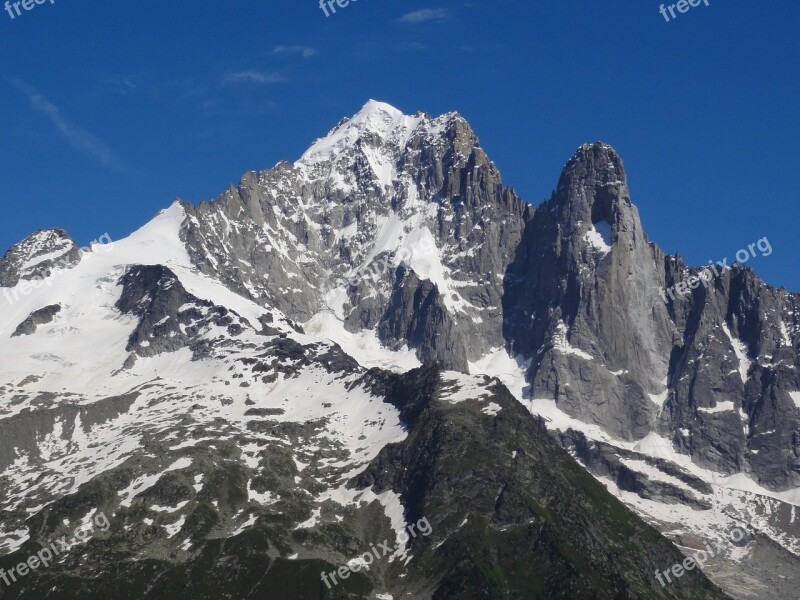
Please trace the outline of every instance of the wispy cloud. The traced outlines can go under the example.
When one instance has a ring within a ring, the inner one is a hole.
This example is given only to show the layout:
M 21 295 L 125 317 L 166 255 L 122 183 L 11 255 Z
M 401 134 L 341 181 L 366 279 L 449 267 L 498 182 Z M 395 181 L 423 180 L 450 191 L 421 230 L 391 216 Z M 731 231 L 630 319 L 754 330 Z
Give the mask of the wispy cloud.
M 294 46 L 278 46 L 274 48 L 271 54 L 274 55 L 297 54 L 301 55 L 305 58 L 309 58 L 316 55 L 316 49 L 309 47 L 296 45 Z
M 130 170 L 104 143 L 91 133 L 64 117 L 60 109 L 50 102 L 33 87 L 20 80 L 12 80 L 11 82 L 14 87 L 27 96 L 33 108 L 48 119 L 71 146 L 86 153 L 105 167 L 117 173 L 128 174 Z
M 434 21 L 443 21 L 448 19 L 450 15 L 449 11 L 446 9 L 422 9 L 405 14 L 397 20 L 400 23 L 406 23 L 413 24 Z
M 227 83 L 248 83 L 262 85 L 276 84 L 286 81 L 285 77 L 279 73 L 255 71 L 243 71 L 239 72 L 232 72 L 225 75 L 224 81 Z

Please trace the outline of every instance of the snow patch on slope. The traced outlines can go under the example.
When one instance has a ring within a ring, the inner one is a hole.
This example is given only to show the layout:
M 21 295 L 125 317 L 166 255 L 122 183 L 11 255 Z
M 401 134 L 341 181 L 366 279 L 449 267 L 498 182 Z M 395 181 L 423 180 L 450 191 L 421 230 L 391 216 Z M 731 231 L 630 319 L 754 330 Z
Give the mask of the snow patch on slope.
M 378 367 L 398 372 L 407 371 L 422 366 L 414 351 L 404 346 L 402 350 L 394 352 L 384 347 L 379 340 L 376 332 L 364 330 L 356 334 L 350 332 L 345 329 L 344 324 L 336 315 L 329 311 L 321 311 L 302 326 L 307 334 L 331 341 L 337 344 L 349 355 L 366 368 Z
M 488 382 L 478 377 L 467 375 L 452 371 L 442 372 L 442 399 L 452 404 L 458 404 L 465 401 L 480 400 L 488 398 L 491 395 L 487 387 Z
M 606 221 L 602 221 L 594 223 L 584 236 L 584 241 L 599 254 L 604 255 L 611 251 L 613 243 L 613 238 L 611 225 Z
M 711 414 L 719 413 L 721 412 L 734 411 L 735 407 L 733 401 L 722 401 L 724 402 L 719 402 L 713 407 L 698 407 L 697 411 Z
M 781 321 L 780 325 L 781 335 L 781 341 L 783 346 L 792 348 L 792 343 L 787 326 L 786 326 L 785 322 Z
M 530 395 L 530 387 L 526 380 L 526 371 L 530 367 L 531 359 L 525 360 L 520 356 L 515 359 L 511 357 L 505 349 L 501 347 L 493 350 L 481 359 L 473 363 L 469 363 L 470 374 L 485 374 L 499 379 L 511 392 L 521 402 Z
M 658 406 L 659 408 L 663 408 L 664 404 L 668 398 L 669 392 L 668 388 L 662 392 L 658 394 L 648 394 L 648 396 L 652 402 Z
M 743 383 L 747 383 L 749 369 L 752 363 L 748 356 L 747 347 L 741 340 L 734 338 L 727 324 L 723 322 L 722 324 L 722 328 L 732 344 L 735 354 L 739 362 L 739 372 Z
M 570 345 L 567 336 L 568 330 L 566 324 L 560 321 L 553 337 L 553 345 L 555 350 L 563 354 L 570 354 L 578 356 L 586 360 L 593 360 L 593 357 L 587 353 Z

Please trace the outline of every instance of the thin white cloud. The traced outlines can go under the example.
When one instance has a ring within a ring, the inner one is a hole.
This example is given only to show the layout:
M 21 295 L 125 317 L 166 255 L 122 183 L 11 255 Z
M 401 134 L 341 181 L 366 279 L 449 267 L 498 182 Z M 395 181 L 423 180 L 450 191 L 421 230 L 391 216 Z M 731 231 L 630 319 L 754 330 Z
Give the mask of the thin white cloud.
M 262 85 L 266 85 L 280 83 L 286 81 L 286 78 L 280 74 L 272 72 L 250 71 L 242 71 L 229 73 L 225 77 L 225 82 L 230 83 L 248 83 Z
M 448 19 L 450 15 L 449 11 L 446 9 L 423 9 L 407 13 L 398 19 L 398 23 L 408 23 L 413 24 L 434 21 L 443 21 Z
M 129 168 L 101 141 L 91 133 L 65 118 L 58 107 L 47 100 L 34 88 L 20 80 L 13 80 L 12 85 L 29 98 L 32 107 L 48 119 L 71 146 L 86 153 L 105 167 L 115 172 L 124 174 L 130 172 Z
M 271 53 L 272 55 L 293 54 L 297 54 L 301 55 L 305 58 L 310 58 L 317 54 L 314 48 L 296 45 L 297 46 L 276 46 Z

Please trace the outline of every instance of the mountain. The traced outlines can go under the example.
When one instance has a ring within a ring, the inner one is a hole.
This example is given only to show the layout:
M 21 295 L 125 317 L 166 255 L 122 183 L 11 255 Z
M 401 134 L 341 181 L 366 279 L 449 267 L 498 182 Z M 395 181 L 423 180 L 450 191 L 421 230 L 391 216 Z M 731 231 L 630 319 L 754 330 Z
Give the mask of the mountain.
M 798 295 L 769 287 L 737 264 L 708 276 L 708 283 L 665 303 L 661 291 L 701 273 L 649 242 L 628 192 L 623 161 L 609 145 L 584 144 L 566 165 L 553 196 L 536 209 L 507 188 L 466 120 L 458 114 L 408 116 L 384 103 L 372 101 L 311 146 L 299 161 L 248 174 L 218 198 L 195 205 L 179 200 L 126 239 L 81 249 L 62 231 L 37 232 L 0 258 L 0 508 L 0 568 L 10 570 L 47 543 L 104 514 L 109 527 L 54 563 L 0 589 L 2 598 L 244 598 L 267 594 L 290 598 L 711 598 L 735 597 L 790 598 L 800 576 L 795 508 L 800 502 L 797 462 L 800 409 Z M 702 574 L 695 568 L 661 586 L 664 572 L 707 545 L 716 547 Z M 363 555 L 383 542 L 390 548 L 366 570 Z M 351 565 L 334 585 L 321 576 Z M 415 525 L 427 536 L 404 533 Z

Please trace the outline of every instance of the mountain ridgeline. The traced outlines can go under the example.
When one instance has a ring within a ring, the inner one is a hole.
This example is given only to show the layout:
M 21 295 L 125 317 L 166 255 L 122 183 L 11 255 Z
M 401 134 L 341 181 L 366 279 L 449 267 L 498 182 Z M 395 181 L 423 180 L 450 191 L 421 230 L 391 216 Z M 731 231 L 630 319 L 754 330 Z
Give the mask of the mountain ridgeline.
M 466 121 L 459 114 L 408 117 L 372 102 L 360 114 L 331 132 L 350 143 L 320 141 L 296 164 L 246 175 L 239 187 L 208 203 L 184 206 L 188 216 L 181 234 L 198 269 L 227 283 L 232 289 L 301 323 L 328 309 L 341 317 L 347 331 L 376 330 L 384 345 L 416 349 L 420 360 L 436 360 L 462 373 L 495 348 L 508 348 L 514 356 L 531 363 L 527 372 L 531 397 L 553 398 L 563 411 L 625 440 L 637 440 L 655 430 L 700 464 L 727 474 L 745 472 L 770 489 L 783 490 L 800 487 L 800 412 L 790 393 L 800 390 L 798 295 L 766 286 L 751 270 L 734 266 L 717 275 L 711 284 L 665 304 L 660 292 L 700 271 L 663 252 L 647 238 L 629 193 L 622 159 L 603 142 L 580 147 L 564 168 L 553 197 L 536 209 L 507 188 Z M 328 286 L 368 270 L 371 276 L 336 290 Z M 404 247 L 411 259 L 399 266 L 390 259 Z M 731 409 L 718 412 L 703 411 L 730 403 Z M 581 352 L 564 352 L 559 340 Z M 740 374 L 742 359 L 750 366 Z
M 630 196 L 622 159 L 606 143 L 583 144 L 565 166 L 552 197 L 536 208 L 507 187 L 466 120 L 458 114 L 409 116 L 372 100 L 314 144 L 298 161 L 247 174 L 218 198 L 195 205 L 178 200 L 144 227 L 102 252 L 82 252 L 62 231 L 38 232 L 0 258 L 0 283 L 11 298 L 0 322 L 0 568 L 10 569 L 96 513 L 106 514 L 112 526 L 58 561 L 0 589 L 4 598 L 231 598 L 630 599 L 788 598 L 800 581 L 800 545 L 795 510 L 800 501 L 800 296 L 765 285 L 751 270 L 734 265 L 685 295 L 665 303 L 661 291 L 700 273 L 649 241 Z M 655 576 L 712 542 L 720 543 L 735 526 L 749 532 L 739 545 L 727 544 L 708 565 L 661 585 Z M 386 539 L 394 552 L 329 587 L 322 578 Z M 431 533 L 398 544 L 399 531 L 425 518 Z

